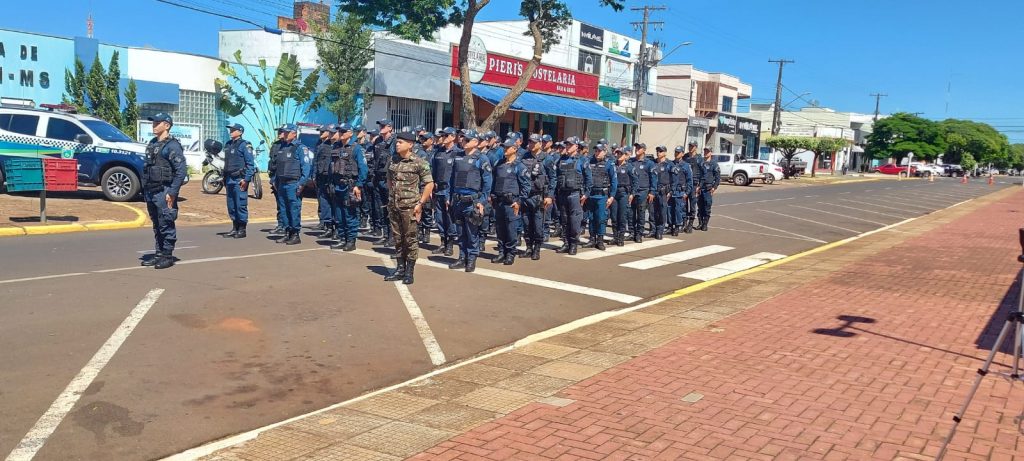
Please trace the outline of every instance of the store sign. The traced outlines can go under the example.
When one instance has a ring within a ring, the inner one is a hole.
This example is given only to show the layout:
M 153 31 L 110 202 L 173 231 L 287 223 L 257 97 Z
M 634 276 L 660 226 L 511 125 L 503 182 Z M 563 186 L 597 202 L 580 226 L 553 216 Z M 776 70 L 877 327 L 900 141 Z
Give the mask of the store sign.
M 611 42 L 607 52 L 625 57 L 630 57 L 631 55 L 630 51 L 629 40 L 624 37 L 621 37 L 611 33 Z
M 48 72 L 38 69 L 39 53 L 38 47 L 33 45 L 11 45 L 0 41 L 0 85 L 9 81 L 22 87 L 31 88 L 38 87 L 47 90 L 50 86 L 50 77 Z M 10 60 L 8 60 L 8 45 L 11 52 Z
M 601 61 L 601 55 L 580 50 L 579 55 L 578 70 L 596 75 L 600 75 Z
M 581 46 L 585 46 L 593 49 L 600 50 L 604 50 L 604 30 L 581 23 L 580 26 L 580 34 L 579 41 Z
M 737 131 L 741 134 L 756 136 L 760 135 L 761 122 L 757 120 L 747 119 L 743 118 L 739 118 L 737 122 Z
M 467 59 L 467 63 L 469 70 L 470 81 L 474 83 L 480 82 L 486 72 L 488 63 L 488 57 L 486 47 L 483 41 L 478 36 L 471 36 L 470 42 L 468 48 Z M 454 55 L 457 60 L 457 51 Z
M 718 119 L 717 132 L 725 134 L 733 134 L 737 133 L 737 118 L 733 116 L 724 114 L 719 114 Z
M 202 137 L 202 126 L 198 124 L 175 123 L 171 129 L 171 135 L 179 140 L 183 148 L 186 152 L 191 151 L 198 151 L 202 149 L 203 140 Z M 150 121 L 138 120 L 137 140 L 142 143 L 148 143 L 156 136 L 153 132 L 153 123 Z
M 590 100 L 598 100 L 599 77 L 595 75 L 541 64 L 537 67 L 527 85 L 527 91 L 552 94 Z M 475 83 L 483 83 L 510 88 L 514 86 L 527 67 L 528 61 L 508 56 L 484 52 L 486 64 L 479 80 L 470 80 Z M 459 78 L 458 61 L 459 46 L 453 46 L 452 53 L 452 78 Z
M 705 118 L 697 117 L 690 117 L 688 121 L 688 127 L 701 128 L 705 130 L 705 131 L 709 129 L 710 125 L 710 120 Z

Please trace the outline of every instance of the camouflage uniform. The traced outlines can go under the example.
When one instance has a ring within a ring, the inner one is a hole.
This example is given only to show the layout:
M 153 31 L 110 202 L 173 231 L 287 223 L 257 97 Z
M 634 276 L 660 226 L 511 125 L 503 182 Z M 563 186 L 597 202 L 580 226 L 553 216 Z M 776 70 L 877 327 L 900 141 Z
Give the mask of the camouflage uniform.
M 425 185 L 433 182 L 429 164 L 423 159 L 411 153 L 407 159 L 400 159 L 396 155 L 387 172 L 388 206 L 390 222 L 393 233 L 396 237 L 396 254 L 400 260 L 415 261 L 418 256 L 418 222 L 415 216 L 414 209 L 421 197 L 420 185 Z

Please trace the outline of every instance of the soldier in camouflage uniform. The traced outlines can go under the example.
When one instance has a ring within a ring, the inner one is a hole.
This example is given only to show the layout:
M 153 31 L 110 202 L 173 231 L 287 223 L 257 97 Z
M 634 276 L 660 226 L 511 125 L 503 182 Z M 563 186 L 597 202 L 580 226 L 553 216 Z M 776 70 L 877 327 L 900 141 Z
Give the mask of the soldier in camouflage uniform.
M 400 132 L 395 145 L 397 157 L 387 168 L 388 211 L 392 232 L 396 239 L 397 268 L 385 278 L 385 282 L 402 280 L 406 285 L 414 283 L 414 269 L 418 253 L 418 224 L 423 215 L 424 204 L 431 200 L 433 189 L 433 181 L 429 164 L 423 159 L 416 155 L 413 149 L 417 137 L 411 132 Z

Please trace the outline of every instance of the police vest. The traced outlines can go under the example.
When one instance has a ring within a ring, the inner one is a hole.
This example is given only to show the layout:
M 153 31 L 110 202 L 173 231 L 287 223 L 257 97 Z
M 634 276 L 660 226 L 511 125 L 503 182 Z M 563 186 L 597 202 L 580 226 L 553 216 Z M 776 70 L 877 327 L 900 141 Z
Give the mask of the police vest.
M 354 146 L 350 145 L 344 145 L 339 143 L 333 146 L 331 154 L 333 158 L 330 164 L 330 170 L 333 174 L 338 175 L 340 180 L 345 181 L 349 181 L 357 179 L 359 174 L 358 165 L 354 153 Z
M 632 177 L 630 174 L 630 168 L 628 164 L 616 165 L 616 171 L 618 186 L 621 188 L 625 188 L 627 192 L 632 190 Z
M 451 177 L 454 159 L 454 151 L 439 151 L 434 157 L 431 163 L 432 173 L 435 181 L 438 185 L 438 187 L 446 187 Z
M 146 149 L 146 159 L 143 170 L 143 183 L 150 187 L 163 186 L 165 187 L 170 185 L 173 179 L 173 170 L 170 161 L 161 153 L 167 144 L 172 142 L 179 143 L 176 139 L 169 137 L 163 141 L 152 142 Z
M 559 160 L 558 167 L 557 188 L 564 190 L 570 190 L 572 191 L 579 190 L 582 184 L 582 178 L 580 172 L 576 169 L 577 159 L 571 157 Z
M 392 153 L 391 148 L 393 141 L 383 140 L 374 145 L 375 169 L 376 174 L 380 177 L 386 176 L 389 165 L 390 167 Z
M 248 143 L 241 139 L 229 141 L 225 147 L 225 159 L 224 176 L 232 178 L 241 176 L 244 172 L 245 166 L 244 157 L 240 149 Z
M 531 188 L 530 195 L 541 195 L 547 190 L 548 178 L 542 163 L 542 159 L 533 157 L 530 157 L 520 160 L 531 182 Z
M 651 186 L 647 161 L 634 161 L 633 163 L 636 175 L 637 175 L 637 183 L 639 191 L 649 191 Z
M 276 165 L 277 155 L 284 143 L 279 140 L 273 143 L 270 148 L 269 151 L 268 171 L 272 172 L 276 172 Z
M 671 167 L 670 162 L 664 161 L 656 164 L 655 171 L 657 175 L 658 187 L 668 187 L 671 183 Z
M 332 144 L 328 142 L 322 142 L 317 147 L 314 158 L 315 172 L 318 175 L 324 175 L 329 174 L 332 152 Z
M 275 178 L 287 181 L 292 181 L 300 179 L 302 175 L 301 164 L 298 155 L 300 155 L 297 144 L 290 143 L 281 147 L 278 153 L 275 174 Z
M 482 187 L 482 177 L 480 169 L 475 164 L 479 157 L 476 155 L 463 155 L 457 157 L 453 160 L 452 165 L 454 176 L 452 187 L 456 189 L 467 189 L 475 191 L 481 191 Z
M 592 185 L 593 188 L 604 189 L 610 187 L 610 176 L 607 170 L 607 165 L 606 161 L 592 161 L 590 164 L 591 171 Z
M 494 194 L 508 194 L 519 195 L 519 187 L 517 169 L 515 163 L 505 163 L 495 168 L 494 173 L 494 185 L 493 190 Z

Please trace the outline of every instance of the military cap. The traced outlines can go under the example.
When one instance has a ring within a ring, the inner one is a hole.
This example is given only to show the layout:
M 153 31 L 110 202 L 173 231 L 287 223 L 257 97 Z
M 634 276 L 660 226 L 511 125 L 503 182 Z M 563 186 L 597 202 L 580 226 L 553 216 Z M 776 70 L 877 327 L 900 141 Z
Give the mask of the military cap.
M 693 141 L 692 141 L 687 145 L 691 147 L 695 147 L 699 144 L 697 142 Z
M 342 132 L 342 133 L 346 132 L 353 131 L 353 129 L 350 125 L 346 123 L 342 123 L 342 124 L 333 126 L 335 127 L 334 131 L 337 132 Z
M 460 131 L 460 134 L 466 138 L 467 139 L 476 139 L 478 140 L 482 138 L 480 134 L 475 130 L 471 129 L 465 129 Z
M 621 148 L 622 152 L 628 153 L 632 153 L 633 149 L 632 147 L 628 146 L 624 146 Z
M 516 147 L 516 140 L 512 138 L 507 138 L 501 145 L 502 147 L 507 148 L 512 147 Z
M 558 148 L 564 148 L 565 146 L 565 144 L 563 142 L 559 141 L 560 142 L 555 142 L 553 145 L 553 147 Z
M 646 144 L 637 142 L 638 143 L 634 143 L 633 146 L 635 148 L 641 148 L 646 149 Z
M 656 152 L 667 152 L 667 147 L 663 145 L 660 145 L 656 147 Z
M 522 138 L 522 134 L 520 132 L 516 131 L 509 131 L 506 136 L 507 138 L 520 139 Z
M 413 132 L 416 133 L 418 133 L 423 131 L 427 131 L 425 127 L 422 125 L 417 125 L 413 128 Z
M 578 147 L 582 148 L 586 148 L 588 147 L 588 143 L 586 141 L 582 140 L 578 140 L 576 144 L 577 144 Z
M 703 151 L 707 151 L 709 152 L 713 150 L 709 147 L 705 147 L 704 146 Z
M 224 126 L 230 130 L 230 131 L 234 131 L 236 130 L 244 132 L 244 127 L 241 125 L 237 123 L 231 123 L 233 124 L 228 124 Z
M 564 140 L 565 145 L 566 144 L 577 144 L 580 142 L 579 138 L 575 136 L 571 136 Z
M 608 143 L 606 139 L 602 138 L 598 141 L 599 144 L 603 144 L 607 145 Z
M 371 136 L 376 136 L 379 134 L 379 130 L 370 130 L 366 132 L 368 133 L 367 134 Z
M 388 126 L 393 126 L 394 125 L 392 120 L 390 119 L 381 119 L 376 122 L 377 125 L 381 127 Z
M 493 139 L 497 137 L 496 133 L 495 133 L 491 131 L 490 131 L 480 134 L 479 135 L 479 139 L 484 140 L 488 140 Z
M 361 132 L 366 131 L 366 129 L 362 124 L 358 124 L 353 127 L 353 131 L 357 132 Z
M 457 130 L 455 128 L 451 127 L 447 127 L 442 130 L 441 129 L 441 134 L 445 136 L 457 134 Z
M 541 141 L 544 142 L 550 142 L 554 139 L 549 135 L 545 134 L 546 135 L 541 136 Z
M 333 131 L 333 126 L 329 124 L 319 125 L 318 130 L 320 132 L 329 132 Z
M 607 150 L 607 145 L 602 143 L 599 143 L 595 145 L 594 148 L 596 151 L 603 151 Z
M 685 152 L 685 148 L 682 146 L 677 146 L 674 151 L 676 152 L 674 153 L 681 153 Z
M 154 123 L 167 122 L 173 125 L 173 118 L 169 114 L 161 112 L 151 117 L 148 117 L 148 120 L 154 122 Z
M 404 132 L 399 132 L 396 136 L 398 140 L 401 140 L 411 142 L 416 142 L 416 136 L 415 134 L 411 132 L 407 132 L 403 131 Z
M 536 134 L 531 134 L 528 139 L 531 142 L 540 142 L 542 141 L 542 137 L 538 134 L 534 133 Z
M 280 130 L 280 131 L 287 132 L 297 132 L 298 130 L 296 125 L 292 123 L 287 123 L 283 125 L 282 126 Z

